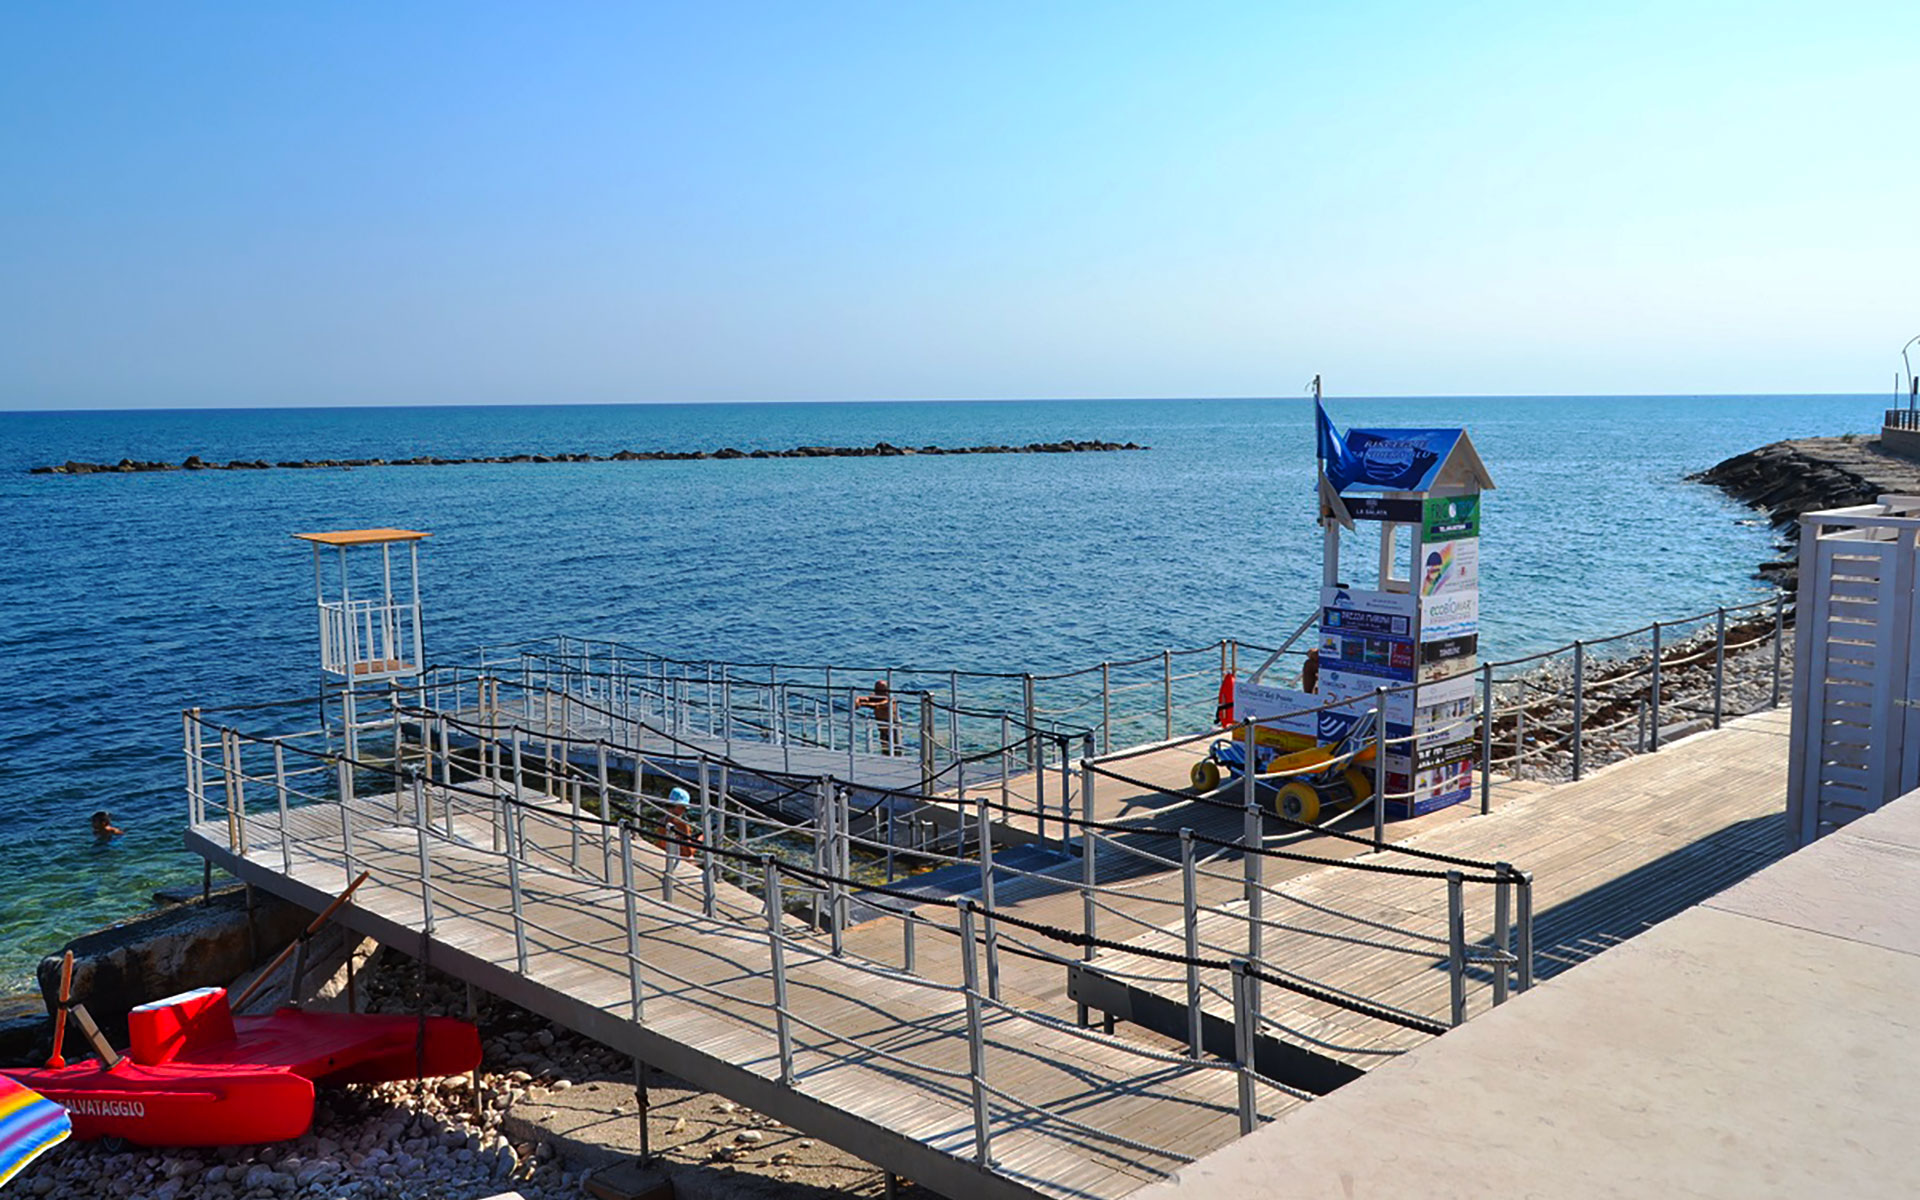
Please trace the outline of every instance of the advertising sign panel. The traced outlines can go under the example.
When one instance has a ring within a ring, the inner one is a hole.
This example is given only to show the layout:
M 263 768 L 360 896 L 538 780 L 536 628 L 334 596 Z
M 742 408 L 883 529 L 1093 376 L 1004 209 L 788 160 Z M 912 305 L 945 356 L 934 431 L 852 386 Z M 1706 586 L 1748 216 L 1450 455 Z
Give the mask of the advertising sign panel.
M 1384 686 L 1398 686 L 1401 690 L 1389 692 L 1385 698 L 1388 723 L 1411 728 L 1414 721 L 1414 689 L 1405 685 L 1392 685 L 1378 676 L 1323 669 L 1320 679 L 1320 700 L 1349 697 L 1364 701 L 1361 708 L 1372 707 L 1375 689 Z M 1476 703 L 1476 679 L 1470 674 L 1461 674 L 1432 683 L 1422 683 L 1417 690 L 1423 727 L 1451 722 L 1473 710 Z
M 1463 538 L 1423 546 L 1420 594 L 1425 596 L 1478 589 L 1479 545 L 1477 538 Z
M 1477 538 L 1479 530 L 1480 498 L 1478 494 L 1465 496 L 1428 498 L 1424 501 L 1422 542 L 1428 544 L 1460 538 Z
M 1421 637 L 1424 642 L 1478 634 L 1478 591 L 1472 590 L 1439 593 L 1421 597 Z
M 1318 694 L 1236 680 L 1234 693 L 1235 715 L 1239 719 L 1279 717 L 1273 724 L 1260 726 L 1257 733 L 1258 744 L 1276 746 L 1285 750 L 1303 749 L 1315 744 L 1337 742 L 1371 705 L 1357 703 L 1347 708 L 1313 711 L 1339 694 L 1328 692 Z
M 1349 515 L 1356 520 L 1366 520 L 1410 524 L 1423 523 L 1425 511 L 1421 499 L 1400 499 L 1362 494 L 1342 496 Z

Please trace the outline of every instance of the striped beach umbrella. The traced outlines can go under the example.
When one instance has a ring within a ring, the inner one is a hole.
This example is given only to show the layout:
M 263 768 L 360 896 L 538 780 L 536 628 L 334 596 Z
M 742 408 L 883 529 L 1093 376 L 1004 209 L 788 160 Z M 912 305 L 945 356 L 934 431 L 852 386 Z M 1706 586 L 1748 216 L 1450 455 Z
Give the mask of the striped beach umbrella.
M 0 1076 L 0 1187 L 4 1185 L 42 1153 L 66 1138 L 72 1130 L 66 1109 L 4 1076 Z

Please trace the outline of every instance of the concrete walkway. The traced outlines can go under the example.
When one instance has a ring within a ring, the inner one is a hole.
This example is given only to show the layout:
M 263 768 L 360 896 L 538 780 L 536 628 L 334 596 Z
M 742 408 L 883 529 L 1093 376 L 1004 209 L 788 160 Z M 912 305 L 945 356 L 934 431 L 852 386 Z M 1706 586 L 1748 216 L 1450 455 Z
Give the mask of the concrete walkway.
M 1263 1197 L 1715 1197 L 1909 1197 L 1920 1193 L 1920 1158 L 1913 1149 L 1920 1085 L 1920 794 L 1915 792 L 1533 991 L 1140 1192 L 1139 1200 L 1255 1195 Z

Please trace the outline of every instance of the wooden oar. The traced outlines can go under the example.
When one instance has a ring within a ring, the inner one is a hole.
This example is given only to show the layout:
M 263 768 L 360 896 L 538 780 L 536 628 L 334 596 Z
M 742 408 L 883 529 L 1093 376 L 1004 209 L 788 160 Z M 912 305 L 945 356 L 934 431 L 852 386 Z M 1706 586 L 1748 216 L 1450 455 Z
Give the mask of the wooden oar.
M 348 902 L 357 888 L 369 877 L 370 872 L 363 870 L 356 879 L 318 915 L 302 934 L 280 952 L 270 964 L 258 974 L 254 980 L 230 1006 L 232 1011 L 239 1012 L 246 1003 L 305 941 L 319 930 L 337 910 Z
M 65 954 L 62 963 L 57 1007 L 54 1016 L 54 1027 L 51 1053 L 46 1065 L 48 1069 L 63 1069 L 67 1064 L 62 1054 L 71 991 L 74 954 L 69 950 Z

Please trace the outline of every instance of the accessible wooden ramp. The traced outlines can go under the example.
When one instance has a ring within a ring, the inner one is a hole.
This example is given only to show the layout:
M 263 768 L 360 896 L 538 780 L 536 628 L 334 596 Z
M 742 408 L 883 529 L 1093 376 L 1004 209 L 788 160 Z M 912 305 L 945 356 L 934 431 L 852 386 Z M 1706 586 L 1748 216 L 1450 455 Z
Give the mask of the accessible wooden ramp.
M 358 870 L 372 874 L 337 920 L 541 1015 L 953 1197 L 1118 1197 L 1239 1136 L 1238 1074 L 1231 1064 L 1200 1062 L 1078 1029 L 1052 1015 L 982 999 L 979 1043 L 969 1039 L 968 998 L 957 984 L 832 955 L 821 936 L 783 920 L 784 1005 L 776 1005 L 774 947 L 759 895 L 718 883 L 709 917 L 698 872 L 682 869 L 668 890 L 662 853 L 637 837 L 624 855 L 617 839 L 579 839 L 579 827 L 535 813 L 526 817 L 520 840 L 502 836 L 501 806 L 427 785 L 416 802 L 389 794 L 247 816 L 241 831 L 225 818 L 189 826 L 187 846 L 247 882 L 318 909 Z M 979 1162 L 972 1078 L 985 1080 L 991 1163 Z M 1259 1115 L 1269 1118 L 1302 1101 L 1263 1085 Z M 791 1061 L 784 1083 L 779 1028 L 790 1029 Z M 521 847 L 510 858 L 495 843 Z
M 1474 815 L 1425 829 L 1395 845 L 1488 862 L 1508 862 L 1533 874 L 1536 978 L 1545 979 L 1713 895 L 1791 852 L 1785 821 L 1785 771 L 1791 719 L 1785 709 L 1763 712 L 1603 768 L 1577 783 L 1515 787 L 1488 815 Z M 1446 884 L 1435 879 L 1371 874 L 1330 866 L 1301 873 L 1265 896 L 1263 958 L 1271 969 L 1444 1024 L 1450 1020 Z M 1269 986 L 1261 993 L 1266 1035 L 1364 1071 L 1428 1039 L 1428 1035 Z M 1186 1036 L 1191 990 L 1164 962 L 1131 952 L 1103 951 L 1075 970 L 1074 997 L 1173 1036 Z M 1202 957 L 1245 956 L 1249 929 L 1245 897 L 1202 901 L 1197 930 Z M 1197 997 L 1211 1041 L 1232 1029 L 1231 998 L 1223 980 L 1203 979 Z M 1187 948 L 1185 922 L 1162 919 L 1163 927 L 1129 940 L 1132 947 L 1180 954 Z M 1477 949 L 1493 949 L 1490 888 L 1468 889 L 1467 928 L 1485 930 Z M 1484 1009 L 1491 989 L 1480 988 L 1472 997 Z

